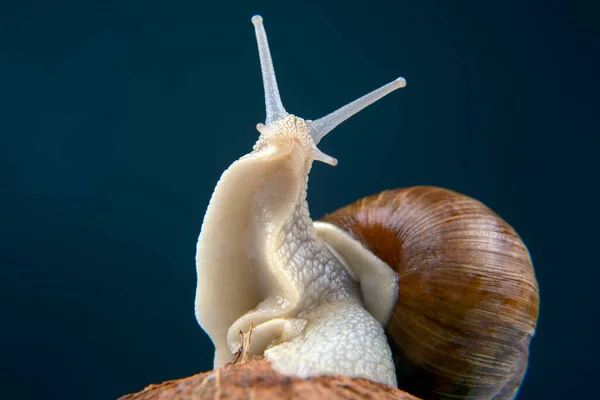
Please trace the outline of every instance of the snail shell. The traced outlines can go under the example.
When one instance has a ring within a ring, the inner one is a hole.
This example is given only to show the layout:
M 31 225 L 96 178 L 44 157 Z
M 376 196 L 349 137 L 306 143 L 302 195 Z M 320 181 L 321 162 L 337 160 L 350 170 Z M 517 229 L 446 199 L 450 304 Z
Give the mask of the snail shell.
M 359 200 L 324 217 L 321 221 L 330 223 L 349 233 L 373 253 L 396 271 L 399 276 L 399 298 L 385 332 L 393 352 L 399 387 L 424 399 L 458 398 L 509 399 L 515 396 L 527 367 L 529 341 L 534 334 L 538 314 L 539 292 L 528 250 L 514 230 L 496 214 L 480 202 L 459 193 L 437 187 L 415 187 L 387 191 Z

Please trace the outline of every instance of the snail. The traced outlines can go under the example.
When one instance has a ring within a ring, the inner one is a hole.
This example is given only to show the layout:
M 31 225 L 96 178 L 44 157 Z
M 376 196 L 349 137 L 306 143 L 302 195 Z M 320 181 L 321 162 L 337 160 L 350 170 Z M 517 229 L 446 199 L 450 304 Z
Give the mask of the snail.
M 306 198 L 308 175 L 314 160 L 336 166 L 337 160 L 316 148 L 322 138 L 343 121 L 406 83 L 401 77 L 318 120 L 305 120 L 287 112 L 281 101 L 262 17 L 253 16 L 265 93 L 266 121 L 257 125 L 260 135 L 252 151 L 234 162 L 222 175 L 215 188 L 206 211 L 196 249 L 197 286 L 195 304 L 196 319 L 215 344 L 214 368 L 230 363 L 238 349 L 239 333 L 252 331 L 251 355 L 262 355 L 282 374 L 304 377 L 327 374 L 360 377 L 401 388 L 421 398 L 514 399 L 527 367 L 529 343 L 536 328 L 539 298 L 538 287 L 528 250 L 514 230 L 481 202 L 453 191 L 434 187 L 417 187 L 385 191 L 358 201 L 312 222 Z

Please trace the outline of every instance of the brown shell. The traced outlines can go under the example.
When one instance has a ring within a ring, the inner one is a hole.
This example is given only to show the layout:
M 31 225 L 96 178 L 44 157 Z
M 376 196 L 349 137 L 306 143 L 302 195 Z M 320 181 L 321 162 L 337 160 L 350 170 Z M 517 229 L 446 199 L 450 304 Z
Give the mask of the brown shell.
M 480 202 L 459 193 L 437 187 L 413 187 L 387 191 L 365 198 L 325 216 L 322 221 L 331 223 L 350 233 L 399 274 L 399 300 L 386 331 L 394 355 L 400 388 L 425 399 L 462 398 L 485 399 L 510 399 L 515 396 L 527 366 L 529 342 L 535 331 L 539 299 L 538 287 L 528 250 L 514 230 L 496 214 Z

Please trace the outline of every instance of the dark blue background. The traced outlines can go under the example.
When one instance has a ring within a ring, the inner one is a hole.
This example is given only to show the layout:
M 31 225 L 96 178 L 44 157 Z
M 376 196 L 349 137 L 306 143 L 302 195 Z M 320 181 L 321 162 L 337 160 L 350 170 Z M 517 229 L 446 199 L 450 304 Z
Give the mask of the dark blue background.
M 251 16 L 260 12 L 265 19 L 284 103 L 290 113 L 314 119 L 403 74 L 409 85 L 340 126 L 320 144 L 321 150 L 339 159 L 338 168 L 315 164 L 309 183 L 309 204 L 315 218 L 363 196 L 388 188 L 422 184 L 441 185 L 483 200 L 515 227 L 531 250 L 541 291 L 541 314 L 521 399 L 592 398 L 598 374 L 598 338 L 594 326 L 598 313 L 598 157 L 599 29 L 596 10 L 574 1 L 402 1 L 270 2 L 132 1 L 26 1 L 0 2 L 0 221 L 2 322 L 0 332 L 3 393 L 20 393 L 18 398 L 109 399 L 160 382 L 212 368 L 212 344 L 196 323 L 193 310 L 195 287 L 195 244 L 209 197 L 221 172 L 234 160 L 250 150 L 258 134 L 253 127 L 264 119 L 262 86 Z

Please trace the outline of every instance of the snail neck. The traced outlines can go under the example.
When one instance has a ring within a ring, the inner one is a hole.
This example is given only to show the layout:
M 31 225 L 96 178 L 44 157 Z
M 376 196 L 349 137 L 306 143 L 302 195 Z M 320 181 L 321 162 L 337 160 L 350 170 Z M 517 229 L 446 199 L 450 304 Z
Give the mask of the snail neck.
M 238 331 L 247 332 L 251 324 L 255 327 L 253 337 L 256 343 L 263 343 L 262 347 L 254 345 L 252 351 L 260 354 L 267 347 L 282 340 L 281 328 L 273 328 L 273 321 L 288 321 L 302 318 L 305 312 L 330 301 L 345 300 L 360 305 L 360 294 L 356 283 L 350 274 L 329 248 L 318 237 L 311 218 L 306 198 L 309 171 L 313 160 L 303 146 L 295 140 L 271 139 L 261 143 L 262 137 L 252 153 L 238 162 L 252 162 L 249 166 L 255 175 L 254 189 L 249 197 L 238 196 L 236 202 L 246 202 L 246 225 L 244 237 L 245 263 L 248 283 L 253 285 L 254 303 L 229 326 L 227 337 L 229 349 L 234 350 L 238 344 Z M 294 336 L 290 333 L 285 336 L 288 340 L 301 332 L 295 332 Z M 233 242 L 231 251 L 237 251 Z M 238 184 L 246 185 L 245 181 Z
M 270 173 L 265 175 L 259 189 L 255 192 L 251 225 L 252 247 L 250 253 L 255 257 L 253 261 L 256 271 L 260 271 L 261 291 L 264 298 L 275 298 L 286 305 L 290 313 L 308 306 L 312 306 L 328 296 L 340 296 L 342 292 L 357 294 L 356 285 L 343 265 L 324 243 L 318 237 L 311 218 L 307 201 L 308 176 L 314 159 L 313 144 L 303 120 L 290 116 L 281 125 L 296 128 L 291 132 L 287 131 L 280 125 L 277 130 L 278 136 L 265 138 L 262 135 L 255 147 L 266 153 L 273 152 L 280 155 L 269 163 Z M 341 280 L 334 290 L 337 293 L 329 293 L 332 289 L 320 281 L 326 273 L 325 268 L 336 269 L 335 273 Z

